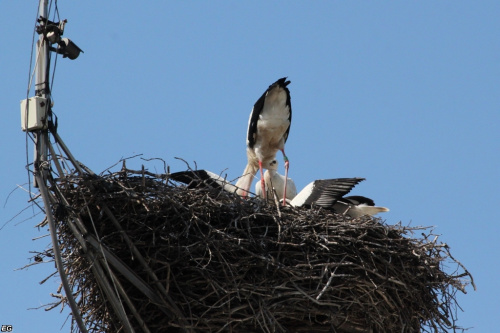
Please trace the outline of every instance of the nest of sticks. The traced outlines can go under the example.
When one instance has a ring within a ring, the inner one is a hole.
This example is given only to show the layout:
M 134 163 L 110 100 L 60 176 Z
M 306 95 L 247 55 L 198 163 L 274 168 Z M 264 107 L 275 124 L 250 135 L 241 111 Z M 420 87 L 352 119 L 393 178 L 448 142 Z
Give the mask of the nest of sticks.
M 366 217 L 355 219 L 334 214 L 324 209 L 283 207 L 257 199 L 243 200 L 235 195 L 212 188 L 189 189 L 170 180 L 167 174 L 155 174 L 142 170 L 136 171 L 125 169 L 99 176 L 90 172 L 51 180 L 50 192 L 57 201 L 51 208 L 57 221 L 58 234 L 66 271 L 88 332 L 125 332 L 127 325 L 137 332 L 445 332 L 458 329 L 456 314 L 458 306 L 455 296 L 473 282 L 472 277 L 462 265 L 452 257 L 446 244 L 440 243 L 428 228 L 386 224 L 378 218 Z M 50 249 L 36 255 L 38 259 L 53 256 Z M 58 298 L 53 306 L 66 303 L 65 297 L 55 293 Z M 422 235 L 414 238 L 416 231 Z

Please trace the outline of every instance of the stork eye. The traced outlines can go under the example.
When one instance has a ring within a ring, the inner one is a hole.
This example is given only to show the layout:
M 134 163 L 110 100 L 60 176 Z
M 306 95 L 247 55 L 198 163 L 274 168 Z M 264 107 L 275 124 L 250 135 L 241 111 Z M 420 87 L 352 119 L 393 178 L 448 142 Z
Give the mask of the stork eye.
M 270 163 L 270 165 L 274 165 L 278 162 L 275 160 L 274 160 Z

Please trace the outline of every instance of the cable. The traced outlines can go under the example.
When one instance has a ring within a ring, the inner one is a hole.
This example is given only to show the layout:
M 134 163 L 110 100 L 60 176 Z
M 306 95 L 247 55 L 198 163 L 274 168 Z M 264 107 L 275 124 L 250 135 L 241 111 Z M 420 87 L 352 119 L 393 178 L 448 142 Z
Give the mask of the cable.
M 35 26 L 33 30 L 32 41 L 31 51 L 30 56 L 30 62 L 28 76 L 28 85 L 26 95 L 26 99 L 29 99 L 30 89 L 31 91 L 32 80 L 34 73 L 34 69 L 32 75 L 33 59 L 34 48 L 35 40 L 35 35 L 38 16 L 40 9 L 40 1 L 37 9 L 37 13 L 35 21 Z M 33 200 L 31 185 L 31 181 L 29 167 L 29 156 L 28 149 L 29 151 L 28 142 L 28 137 L 31 137 L 33 142 L 35 140 L 30 136 L 30 132 L 26 131 L 25 139 L 26 149 L 26 167 L 28 175 L 28 186 L 30 199 Z M 36 63 L 38 62 L 39 49 L 37 49 L 37 59 Z M 36 69 L 36 64 L 35 66 Z
M 50 90 L 51 102 L 53 101 L 52 96 L 53 87 L 55 75 L 55 72 L 57 64 L 58 57 L 58 53 L 56 51 L 55 61 L 54 59 L 54 64 L 52 72 L 52 79 L 50 85 Z M 60 18 L 57 4 L 57 0 L 55 2 L 55 7 L 54 14 L 52 20 L 54 22 L 59 22 L 60 20 Z M 56 13 L 57 15 L 57 20 L 56 17 Z M 49 11 L 50 13 L 50 8 Z
M 39 184 L 39 188 L 41 193 L 45 208 L 45 212 L 49 223 L 49 228 L 53 245 L 54 254 L 54 258 L 56 262 L 56 267 L 57 269 L 66 294 L 66 298 L 68 301 L 72 310 L 74 320 L 76 321 L 80 331 L 86 333 L 87 331 L 82 319 L 80 312 L 75 300 L 72 295 L 73 291 L 68 281 L 64 270 L 64 266 L 58 242 L 56 226 L 50 209 L 49 194 L 44 182 L 43 172 L 35 175 Z

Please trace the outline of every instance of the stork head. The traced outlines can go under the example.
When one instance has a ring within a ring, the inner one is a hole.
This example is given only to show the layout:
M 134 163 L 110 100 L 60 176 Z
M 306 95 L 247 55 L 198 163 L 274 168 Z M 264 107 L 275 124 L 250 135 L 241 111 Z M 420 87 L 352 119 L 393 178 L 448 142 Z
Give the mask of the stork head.
M 277 171 L 278 169 L 278 163 L 276 159 L 274 159 L 270 161 L 266 167 L 266 169 L 274 171 Z

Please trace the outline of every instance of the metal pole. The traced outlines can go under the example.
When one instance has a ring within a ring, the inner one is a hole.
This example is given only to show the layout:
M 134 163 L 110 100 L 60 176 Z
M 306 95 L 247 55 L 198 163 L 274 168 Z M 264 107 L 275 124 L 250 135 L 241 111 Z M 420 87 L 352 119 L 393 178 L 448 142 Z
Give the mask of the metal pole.
M 73 296 L 73 292 L 65 273 L 57 236 L 56 224 L 52 214 L 49 195 L 47 187 L 46 187 L 49 169 L 48 162 L 48 141 L 49 143 L 48 129 L 42 129 L 35 132 L 35 161 L 34 159 L 35 186 L 38 186 L 42 197 L 49 226 L 53 247 L 55 263 L 65 291 L 66 296 L 74 318 L 81 332 L 88 333 L 82 319 L 79 309 Z M 45 39 L 45 35 L 41 33 L 37 44 L 39 52 L 38 66 L 36 76 L 35 90 L 37 96 L 46 98 L 50 105 L 50 91 L 48 75 L 50 63 L 49 56 L 49 42 Z M 48 19 L 48 0 L 40 0 L 39 5 L 39 14 L 42 19 Z M 46 22 L 39 23 L 46 25 Z
M 42 32 L 37 43 L 39 58 L 38 56 L 35 87 L 35 94 L 40 97 L 47 98 L 47 102 L 50 103 L 50 92 L 48 76 L 50 64 L 49 57 L 49 46 L 44 34 Z M 35 172 L 41 172 L 43 176 L 44 182 L 46 178 L 46 173 L 44 170 L 43 165 L 47 160 L 47 146 L 46 144 L 48 136 L 48 129 L 43 129 L 34 132 L 35 142 L 35 153 L 34 164 Z M 48 19 L 48 0 L 40 0 L 39 5 L 39 17 L 46 19 Z M 38 184 L 39 179 L 35 178 L 34 184 L 37 188 L 40 184 Z M 40 23 L 46 25 L 46 22 Z

